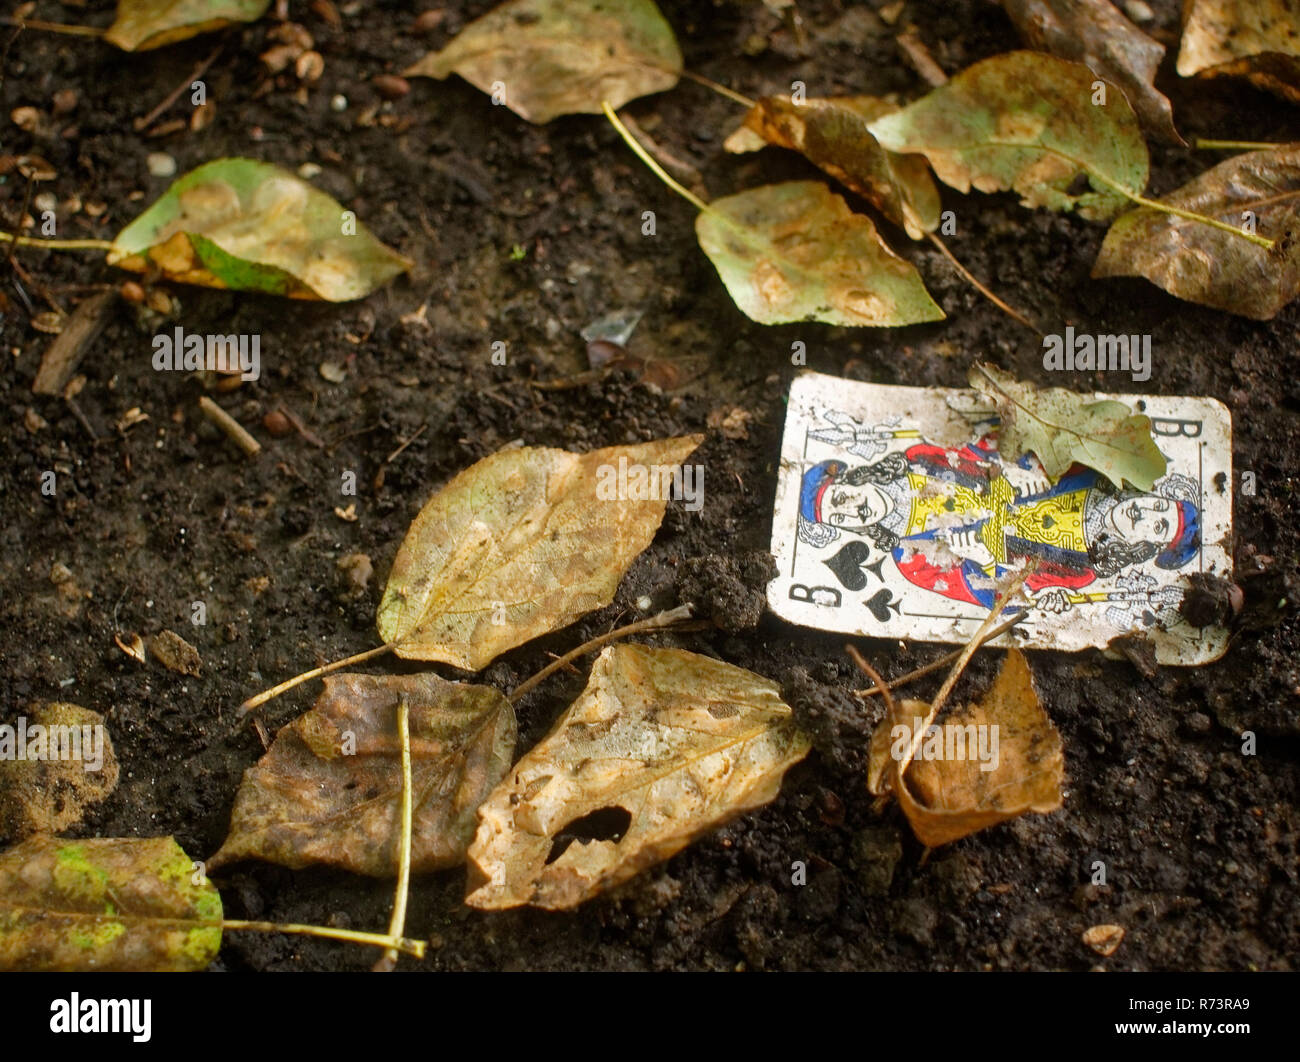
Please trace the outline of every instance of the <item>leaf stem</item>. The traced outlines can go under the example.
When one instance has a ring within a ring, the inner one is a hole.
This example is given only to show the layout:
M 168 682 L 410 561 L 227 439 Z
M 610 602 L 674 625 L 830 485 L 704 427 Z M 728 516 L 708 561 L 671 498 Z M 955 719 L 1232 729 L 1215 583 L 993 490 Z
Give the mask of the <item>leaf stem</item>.
M 242 930 L 260 932 L 274 932 L 312 936 L 360 944 L 384 947 L 420 958 L 424 957 L 426 945 L 424 941 L 391 935 L 302 924 L 286 924 L 256 921 L 224 920 L 218 923 L 195 922 L 184 920 L 186 925 L 218 925 L 224 930 Z
M 383 645 L 302 673 L 275 686 L 245 701 L 239 706 L 238 715 L 242 717 L 252 710 L 308 680 L 325 675 L 346 666 L 360 663 L 392 651 L 403 639 L 397 639 Z
M 1040 336 L 1044 334 L 1024 315 L 1010 306 L 972 275 L 953 254 L 946 245 L 935 233 L 927 231 L 926 236 L 935 245 L 966 280 L 990 301 L 1014 319 Z
M 113 245 L 111 241 L 91 239 L 75 240 L 44 239 L 13 235 L 0 230 L 0 242 L 11 242 L 20 246 L 51 250 L 111 250 Z
M 678 72 L 683 76 L 741 105 L 752 108 L 758 105 L 756 101 L 720 83 L 688 70 L 684 69 Z
M 402 779 L 401 814 L 398 860 L 398 872 L 393 910 L 388 934 L 395 939 L 403 938 L 409 890 L 412 823 L 412 775 L 408 701 L 403 695 L 398 702 L 397 722 L 401 751 Z M 388 972 L 394 969 L 398 960 L 399 948 L 391 946 L 373 968 L 374 972 Z
M 669 187 L 693 205 L 701 212 L 711 212 L 708 204 L 671 177 L 663 168 L 642 146 L 619 119 L 608 101 L 602 101 L 602 108 L 606 116 L 626 143 L 649 169 L 653 172 Z
M 1094 177 L 1121 194 L 1142 206 L 1204 224 L 1241 238 L 1269 250 L 1273 249 L 1274 241 L 1256 234 L 1247 233 L 1236 227 L 1211 217 L 1169 205 L 1134 192 L 1100 174 L 1089 170 L 1089 176 Z
M 1196 138 L 1193 145 L 1195 149 L 1214 150 L 1239 150 L 1243 151 L 1264 150 L 1274 150 L 1285 146 L 1279 143 Z
M 26 29 L 32 29 L 76 36 L 91 37 L 102 37 L 107 30 L 100 28 L 70 24 L 66 24 L 7 16 L 1 16 L 0 24 Z

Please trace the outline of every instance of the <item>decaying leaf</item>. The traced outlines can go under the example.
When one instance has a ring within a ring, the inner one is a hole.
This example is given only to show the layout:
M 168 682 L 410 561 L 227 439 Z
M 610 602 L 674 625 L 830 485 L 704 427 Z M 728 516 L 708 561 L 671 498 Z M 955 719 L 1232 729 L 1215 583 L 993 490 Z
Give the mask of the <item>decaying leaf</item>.
M 1015 190 L 1025 206 L 1077 211 L 1086 218 L 1108 217 L 1127 202 L 1123 191 L 1140 196 L 1148 179 L 1148 155 L 1134 111 L 1121 91 L 1106 91 L 1104 103 L 1093 103 L 1097 76 L 1088 67 L 1039 52 L 1017 51 L 978 62 L 904 109 L 872 121 L 870 131 L 885 148 L 895 152 L 924 154 L 941 180 L 965 193 L 973 186 L 982 191 Z M 1086 175 L 1094 191 L 1074 195 L 1068 189 L 1079 175 Z
M 696 233 L 701 247 L 712 261 L 737 306 L 752 319 L 764 325 L 812 320 L 846 326 L 897 326 L 943 319 L 944 313 L 928 294 L 916 269 L 887 246 L 868 217 L 852 212 L 844 200 L 818 181 L 797 181 L 759 187 L 713 201 L 696 219 Z
M 47 971 L 192 971 L 206 968 L 218 952 L 221 940 L 222 903 L 217 891 L 172 837 L 68 840 L 39 835 L 0 855 L 0 970 Z
M 494 688 L 446 681 L 432 672 L 408 676 L 340 674 L 324 678 L 325 688 L 313 709 L 280 730 L 266 755 L 245 774 L 234 804 L 230 835 L 209 862 L 210 868 L 249 857 L 297 868 L 318 862 L 373 876 L 394 876 L 397 868 L 402 783 L 401 752 L 396 720 L 399 702 L 405 698 L 409 711 L 413 801 L 411 867 L 417 873 L 460 864 L 475 830 L 475 811 L 504 775 L 512 760 L 516 735 L 515 715 L 508 701 Z
M 205 164 L 176 180 L 159 199 L 117 236 L 107 262 L 136 272 L 159 271 L 169 279 L 202 286 L 256 291 L 304 299 L 343 301 L 360 298 L 408 268 L 411 263 L 375 238 L 359 220 L 331 197 L 279 167 L 247 158 L 223 158 Z
M 142 51 L 156 48 L 234 24 L 255 21 L 262 16 L 270 5 L 270 0 L 118 0 L 115 20 L 103 36 L 107 42 L 127 51 Z
M 882 148 L 867 128 L 870 121 L 898 110 L 894 104 L 872 97 L 812 99 L 797 104 L 785 97 L 765 97 L 758 100 L 745 119 L 745 127 L 769 143 L 798 151 L 849 189 L 865 197 L 916 240 L 938 227 L 942 205 L 926 161 L 918 156 L 897 155 Z M 743 149 L 745 141 L 728 141 Z
M 21 838 L 36 833 L 57 833 L 81 822 L 86 808 L 105 799 L 115 789 L 119 778 L 119 767 L 101 714 L 70 703 L 50 703 L 39 706 L 30 716 L 19 716 L 17 723 L 0 726 L 0 836 Z
M 172 671 L 196 677 L 200 675 L 202 661 L 197 649 L 175 632 L 167 629 L 151 637 L 148 648 L 163 666 Z
M 1049 477 L 1055 481 L 1076 462 L 1097 470 L 1119 487 L 1126 481 L 1141 490 L 1152 490 L 1155 481 L 1165 474 L 1167 462 L 1152 438 L 1150 418 L 1134 412 L 1122 402 L 1096 399 L 1062 388 L 1039 389 L 989 365 L 975 365 L 969 374 L 970 385 L 994 399 L 1001 419 L 999 434 L 1001 453 L 1013 458 L 1029 452 L 1035 453 Z
M 378 612 L 378 630 L 385 642 L 401 641 L 393 651 L 405 658 L 440 661 L 477 672 L 504 651 L 574 621 L 581 615 L 610 603 L 625 570 L 652 539 L 662 520 L 677 466 L 701 443 L 703 436 L 695 435 L 598 450 L 583 455 L 542 447 L 511 449 L 489 456 L 459 474 L 429 500 L 413 522 L 396 557 Z
M 1109 957 L 1117 951 L 1126 934 L 1125 928 L 1116 924 L 1101 924 L 1090 927 L 1082 933 L 1081 938 L 1084 944 L 1103 957 Z
M 468 853 L 471 871 L 467 904 L 492 909 L 526 905 L 565 910 L 673 855 L 705 831 L 776 798 L 784 772 L 807 754 L 811 743 L 795 726 L 791 709 L 781 701 L 778 685 L 750 672 L 686 651 L 625 644 L 605 649 L 594 664 L 587 688 L 560 718 L 549 735 L 517 763 L 479 811 L 480 826 Z
M 1110 0 L 1001 0 L 1002 5 L 1029 46 L 1074 62 L 1082 62 L 1103 79 L 1122 89 L 1145 128 L 1162 142 L 1182 145 L 1184 141 L 1173 126 L 1171 101 L 1155 89 L 1153 82 L 1166 48 L 1132 24 Z
M 1243 77 L 1258 87 L 1300 104 L 1300 9 L 1295 0 L 1184 0 L 1184 31 L 1176 70 L 1183 77 L 1195 75 L 1205 77 L 1232 76 Z
M 568 113 L 601 113 L 603 100 L 616 108 L 637 97 L 670 89 L 676 84 L 683 61 L 674 34 L 652 0 L 510 0 L 470 24 L 441 52 L 429 54 L 404 72 L 406 76 L 426 76 L 441 80 L 455 72 L 527 120 L 541 124 Z
M 937 725 L 927 729 L 914 759 L 907 765 L 901 788 L 897 783 L 896 763 L 903 757 L 912 735 L 928 715 L 928 705 L 918 701 L 901 701 L 873 735 L 869 757 L 869 783 L 874 779 L 873 792 L 893 791 L 918 839 L 929 848 L 945 844 L 1030 811 L 1045 815 L 1061 806 L 1064 764 L 1061 740 L 1039 701 L 1024 654 L 1009 650 L 996 680 L 981 702 L 955 710 Z M 893 781 L 887 788 L 881 780 L 892 776 Z
M 1206 225 L 1143 206 L 1122 215 L 1111 226 L 1092 271 L 1093 277 L 1142 276 L 1179 298 L 1258 320 L 1270 319 L 1300 292 L 1300 143 L 1276 149 L 1244 153 L 1225 160 L 1159 201 L 1165 204 L 1240 226 L 1252 223 L 1255 233 L 1275 240 L 1270 250 Z

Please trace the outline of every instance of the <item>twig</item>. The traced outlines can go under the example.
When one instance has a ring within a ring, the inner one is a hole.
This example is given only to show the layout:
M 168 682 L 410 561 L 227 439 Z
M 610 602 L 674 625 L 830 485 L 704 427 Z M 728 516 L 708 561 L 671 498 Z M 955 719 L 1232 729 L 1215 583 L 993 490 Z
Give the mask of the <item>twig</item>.
M 213 422 L 249 457 L 254 457 L 261 452 L 261 444 L 227 413 L 207 396 L 200 396 L 199 403 L 202 412 Z
M 172 106 L 188 87 L 203 75 L 218 56 L 225 42 L 221 40 L 210 54 L 196 66 L 190 76 L 180 83 L 155 107 L 144 117 L 135 119 L 133 123 L 134 129 L 138 132 L 143 130 L 153 123 L 159 116 Z
M 310 679 L 328 674 L 343 667 L 359 663 L 390 652 L 400 643 L 401 638 L 380 646 L 316 668 L 311 669 L 281 683 L 243 702 L 236 713 L 240 719 L 252 710 Z
M 402 696 L 399 701 L 397 712 L 397 723 L 401 750 L 402 780 L 401 816 L 398 859 L 398 872 L 393 910 L 389 931 L 391 937 L 400 939 L 404 934 L 410 875 L 412 819 L 412 778 L 409 721 L 409 707 L 406 697 Z M 391 946 L 372 968 L 375 972 L 390 972 L 395 968 L 399 954 L 398 948 Z
M 389 464 L 394 460 L 412 444 L 428 428 L 427 422 L 422 424 L 419 428 L 385 459 L 384 464 Z
M 22 28 L 59 33 L 76 36 L 95 37 L 100 37 L 104 35 L 105 29 L 94 27 L 57 23 L 40 20 L 25 19 L 9 16 L 0 16 L 0 24 Z
M 934 88 L 947 84 L 948 78 L 919 37 L 915 32 L 909 31 L 896 36 L 896 41 L 905 58 L 919 76 Z
M 927 232 L 926 236 L 944 255 L 966 280 L 995 305 L 1017 321 L 1041 336 L 1044 334 L 1024 315 L 1010 306 L 972 275 L 952 253 L 943 241 L 934 232 Z
M 1196 138 L 1193 144 L 1194 149 L 1215 150 L 1239 150 L 1243 151 L 1266 150 L 1276 150 L 1286 145 L 1279 143 Z
M 111 241 L 92 239 L 74 239 L 68 240 L 35 238 L 15 235 L 0 231 L 0 242 L 12 242 L 19 246 L 50 250 L 98 250 L 109 251 L 114 247 Z
M 671 610 L 667 610 L 649 618 L 615 629 L 591 639 L 555 660 L 517 687 L 508 697 L 512 704 L 516 704 L 550 675 L 569 664 L 573 660 L 594 650 L 613 640 L 645 631 L 670 627 L 693 616 L 694 606 L 689 603 Z M 706 625 L 700 624 L 701 629 Z
M 382 934 L 302 924 L 283 924 L 267 922 L 232 920 L 224 920 L 212 925 L 218 925 L 224 930 L 242 930 L 264 932 L 277 932 L 320 937 L 361 944 L 389 947 L 418 958 L 424 958 L 426 945 L 424 941 Z M 189 926 L 207 924 L 183 920 L 178 920 Z

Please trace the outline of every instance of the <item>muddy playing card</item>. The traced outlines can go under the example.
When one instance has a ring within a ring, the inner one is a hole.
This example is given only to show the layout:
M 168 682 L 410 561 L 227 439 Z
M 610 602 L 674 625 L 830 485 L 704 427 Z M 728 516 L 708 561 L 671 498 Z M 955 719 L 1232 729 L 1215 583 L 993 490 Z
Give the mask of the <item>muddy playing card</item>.
M 773 612 L 800 625 L 871 636 L 965 644 L 988 613 L 997 587 L 1030 562 L 1036 566 L 1025 584 L 1030 612 L 1018 629 L 993 643 L 1069 650 L 1104 646 L 1123 634 L 1148 636 L 1162 664 L 1202 664 L 1218 658 L 1226 649 L 1226 630 L 1190 626 L 1179 611 L 1190 573 L 1231 576 L 1231 421 L 1226 406 L 1209 398 L 1103 394 L 1147 415 L 1168 467 L 1151 491 L 1115 487 L 1104 475 L 1077 464 L 1053 483 L 1033 456 L 1002 456 L 997 449 L 997 419 L 987 399 L 973 391 L 874 385 L 806 372 L 791 385 L 771 541 L 780 573 L 767 590 Z

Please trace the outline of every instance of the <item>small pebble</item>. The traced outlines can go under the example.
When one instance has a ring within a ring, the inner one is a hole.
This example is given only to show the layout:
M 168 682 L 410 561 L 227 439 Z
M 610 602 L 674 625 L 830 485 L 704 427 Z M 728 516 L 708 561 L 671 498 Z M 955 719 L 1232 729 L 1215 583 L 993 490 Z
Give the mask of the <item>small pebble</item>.
M 310 162 L 306 162 L 299 166 L 297 172 L 298 176 L 306 180 L 311 180 L 318 176 L 322 172 L 322 168 L 317 164 Z
M 151 176 L 157 178 L 169 178 L 175 175 L 177 168 L 177 163 L 171 155 L 161 152 L 154 152 L 147 155 L 146 164 Z
M 119 288 L 119 292 L 122 298 L 126 301 L 133 304 L 138 304 L 143 303 L 146 297 L 146 293 L 141 285 L 134 281 L 128 280 L 122 282 Z
M 374 76 L 372 83 L 380 96 L 387 100 L 397 100 L 407 95 L 411 89 L 408 80 L 399 76 L 382 74 Z
M 341 112 L 346 110 L 348 106 L 348 101 L 346 97 L 341 94 L 336 94 L 331 98 L 330 105 L 331 109 L 336 112 Z
M 422 12 L 414 21 L 412 25 L 412 32 L 418 34 L 430 32 L 441 24 L 445 17 L 446 13 L 445 9 L 433 9 Z
M 293 429 L 292 424 L 284 414 L 277 409 L 266 414 L 263 419 L 263 425 L 266 431 L 274 437 L 279 438 L 288 435 Z

